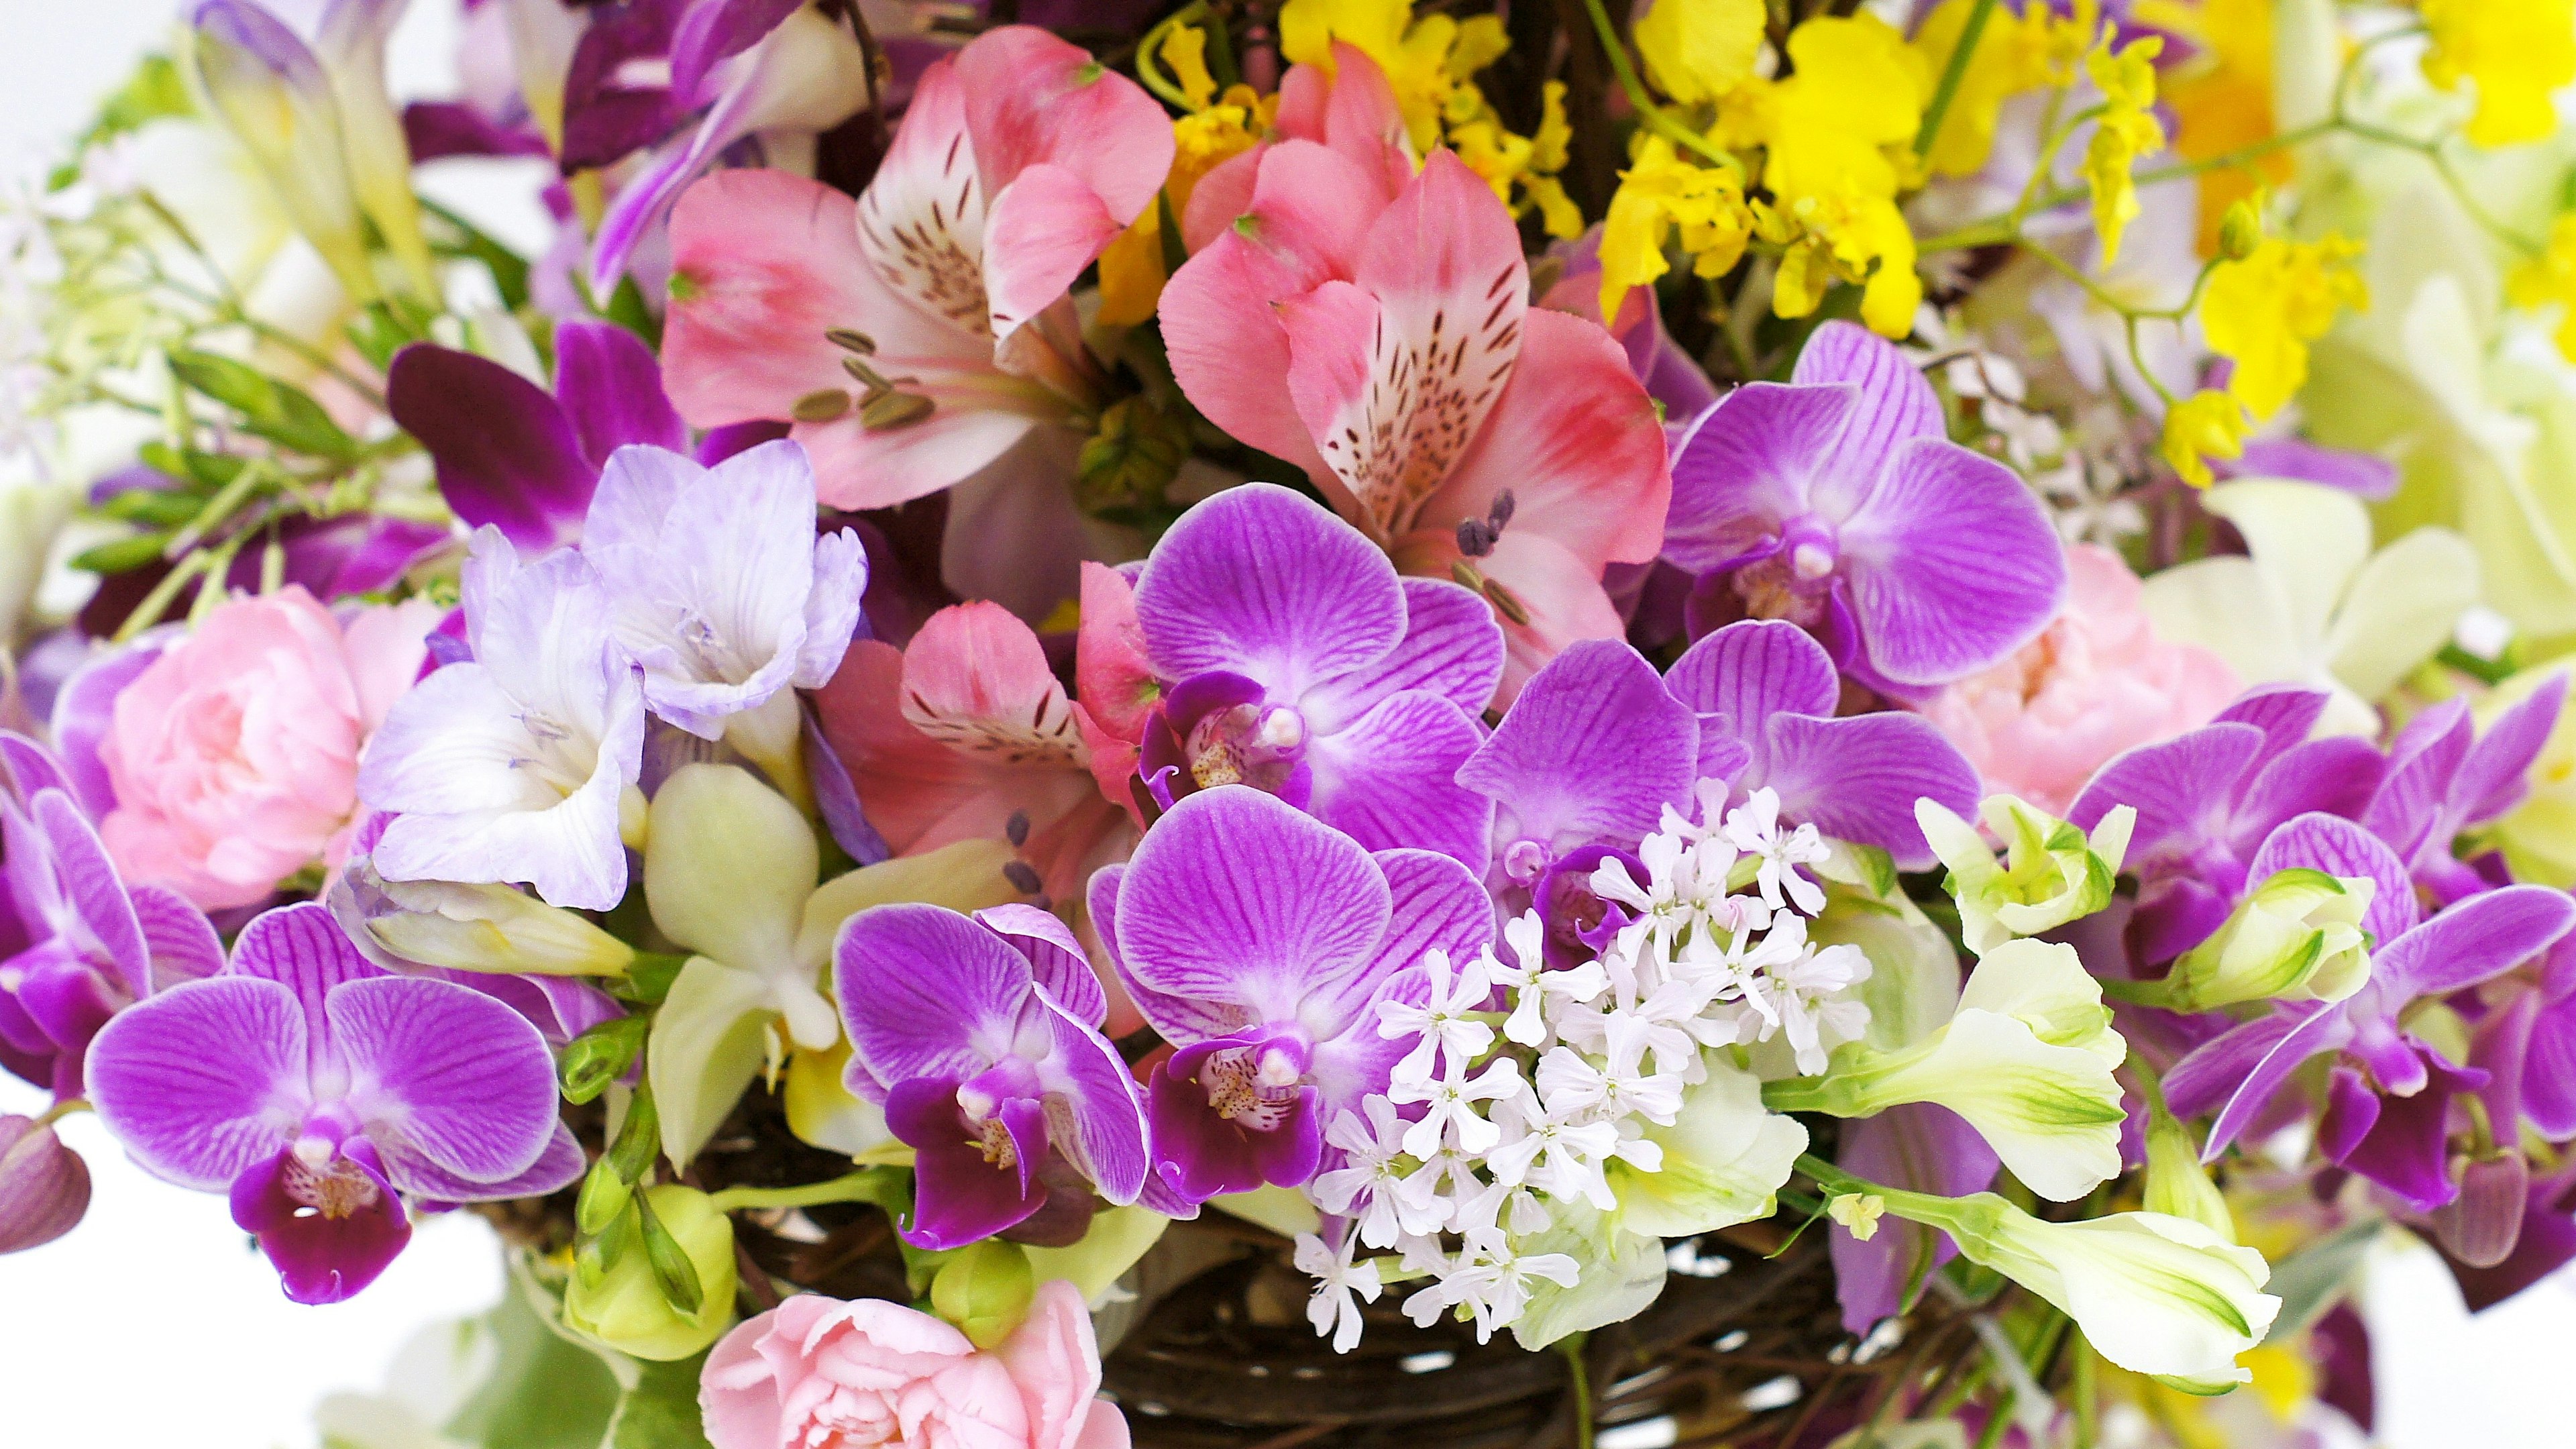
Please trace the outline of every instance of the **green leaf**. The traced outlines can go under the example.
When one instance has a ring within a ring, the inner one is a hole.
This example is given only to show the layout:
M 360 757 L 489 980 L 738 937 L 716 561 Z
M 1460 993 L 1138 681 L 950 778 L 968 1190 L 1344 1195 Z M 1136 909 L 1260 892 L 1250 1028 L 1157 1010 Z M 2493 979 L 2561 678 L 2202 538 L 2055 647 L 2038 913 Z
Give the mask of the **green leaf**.
M 158 561 L 172 534 L 165 531 L 153 531 L 96 545 L 73 557 L 68 564 L 72 568 L 104 575 L 116 574 L 145 567 Z
M 2281 1343 L 2314 1323 L 2343 1296 L 2357 1267 L 2386 1224 L 2382 1220 L 2361 1222 L 2298 1249 L 2275 1266 L 2266 1290 L 2280 1297 L 2283 1303 L 2264 1342 Z
M 194 350 L 172 349 L 167 357 L 174 374 L 189 388 L 236 411 L 241 417 L 243 430 L 289 449 L 312 455 L 342 459 L 354 458 L 358 443 L 330 419 L 318 403 L 307 393 L 235 360 Z
M 622 1398 L 617 1377 L 597 1353 L 578 1344 L 551 1326 L 530 1296 L 535 1290 L 515 1281 L 492 1313 L 466 1326 L 466 1332 L 490 1335 L 494 1341 L 493 1372 L 441 1432 L 483 1449 L 599 1449 Z
M 81 138 L 82 147 L 136 130 L 154 119 L 192 115 L 194 110 L 179 70 L 170 57 L 153 53 L 143 58 L 121 87 L 103 102 L 95 120 Z
M 645 302 L 641 290 L 631 274 L 622 278 L 600 315 L 635 333 L 658 352 L 660 344 L 661 323 Z
M 690 1358 L 671 1362 L 639 1361 L 637 1381 L 619 1401 L 599 1449 L 710 1449 L 701 1418 L 698 1396 L 700 1375 L 707 1355 L 703 1352 Z

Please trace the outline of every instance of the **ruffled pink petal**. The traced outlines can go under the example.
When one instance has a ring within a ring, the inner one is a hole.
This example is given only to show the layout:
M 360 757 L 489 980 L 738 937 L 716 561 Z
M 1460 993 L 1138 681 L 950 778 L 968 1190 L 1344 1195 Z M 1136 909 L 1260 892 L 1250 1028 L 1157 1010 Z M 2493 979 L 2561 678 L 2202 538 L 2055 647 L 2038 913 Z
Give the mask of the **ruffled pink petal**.
M 1002 339 L 1065 293 L 1077 277 L 1126 226 L 1077 174 L 1060 166 L 1041 164 L 1028 168 L 995 198 L 986 224 L 985 279 L 991 330 Z
M 1175 148 L 1173 131 L 1164 110 L 1135 83 L 1097 64 L 1089 53 L 1036 27 L 1008 26 L 985 33 L 962 51 L 955 62 L 979 169 L 992 195 L 997 196 L 1033 166 L 1063 167 L 1091 190 L 1122 229 L 1150 204 L 1170 170 Z
M 904 651 L 902 715 L 918 732 L 955 748 L 1022 761 L 1050 761 L 1074 768 L 1084 768 L 1082 747 L 1062 685 L 1054 677 L 1035 633 L 1001 606 L 981 599 L 934 613 Z
M 1008 1370 L 1026 1408 L 1031 1449 L 1073 1449 L 1088 1438 L 1084 1431 L 1088 1418 L 1102 1412 L 1093 1405 L 1102 1374 L 1090 1316 L 1079 1291 L 1069 1282 L 1058 1278 L 1041 1284 L 1022 1324 L 992 1352 Z
M 1081 567 L 1080 628 L 1076 644 L 1076 682 L 1080 701 L 1098 728 L 1134 744 L 1159 692 L 1136 611 L 1133 586 L 1126 575 L 1103 564 L 1086 563 Z

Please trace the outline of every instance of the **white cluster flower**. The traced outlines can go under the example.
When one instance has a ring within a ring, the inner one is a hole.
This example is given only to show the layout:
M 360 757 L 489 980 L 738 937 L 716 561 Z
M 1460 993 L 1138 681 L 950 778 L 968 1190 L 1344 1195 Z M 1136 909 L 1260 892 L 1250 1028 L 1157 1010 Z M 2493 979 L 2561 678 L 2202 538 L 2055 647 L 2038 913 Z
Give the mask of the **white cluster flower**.
M 1609 1169 L 1660 1173 L 1665 1152 L 1649 1131 L 1675 1126 L 1690 1088 L 1710 1079 L 1710 1054 L 1785 1036 L 1802 1074 L 1822 1073 L 1832 1047 L 1860 1036 L 1869 1015 L 1850 989 L 1869 975 L 1869 961 L 1854 946 L 1813 944 L 1807 927 L 1826 899 L 1807 869 L 1826 861 L 1829 849 L 1811 825 L 1782 828 L 1777 795 L 1765 788 L 1729 810 L 1718 789 L 1703 795 L 1698 823 L 1671 811 L 1637 851 L 1649 877 L 1641 882 L 1617 859 L 1602 864 L 1591 886 L 1628 917 L 1595 959 L 1550 970 L 1542 918 L 1533 910 L 1504 925 L 1502 946 L 1460 963 L 1435 950 L 1421 964 L 1429 984 L 1420 1001 L 1381 1004 L 1380 1036 L 1413 1044 L 1394 1066 L 1387 1089 L 1326 1125 L 1332 1164 L 1306 1190 L 1318 1209 L 1343 1220 L 1337 1247 L 1313 1237 L 1298 1260 L 1317 1280 L 1312 1321 L 1344 1352 L 1360 1333 L 1357 1302 L 1388 1281 L 1425 1279 L 1402 1306 L 1419 1323 L 1463 1312 L 1483 1339 L 1515 1322 L 1541 1291 L 1572 1289 L 1583 1267 L 1570 1254 L 1529 1249 L 1574 1204 L 1605 1214 L 1619 1207 Z M 1397 1253 L 1402 1266 L 1391 1275 L 1353 1254 L 1360 1248 Z

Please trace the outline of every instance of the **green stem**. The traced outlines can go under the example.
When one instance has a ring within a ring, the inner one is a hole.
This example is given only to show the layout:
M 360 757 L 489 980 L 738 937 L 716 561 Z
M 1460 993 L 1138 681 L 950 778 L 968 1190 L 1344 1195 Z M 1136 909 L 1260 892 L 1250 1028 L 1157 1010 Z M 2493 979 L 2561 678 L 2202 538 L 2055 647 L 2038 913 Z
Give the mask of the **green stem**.
M 1975 4 L 1966 21 L 1925 111 L 1912 147 L 1917 156 L 1927 156 L 1960 86 L 1983 31 L 1997 6 L 1997 0 L 1975 0 Z
M 1188 114 L 1196 109 L 1189 99 L 1161 69 L 1156 54 L 1165 37 L 1172 29 L 1195 21 L 1206 12 L 1204 0 L 1181 9 L 1157 24 L 1139 41 L 1135 54 L 1135 64 L 1139 80 L 1152 92 L 1167 103 Z
M 879 1169 L 868 1169 L 824 1182 L 784 1188 L 734 1187 L 710 1195 L 711 1204 L 720 1212 L 756 1209 L 798 1208 L 838 1202 L 878 1202 L 883 1195 L 883 1175 Z
M 1575 1334 L 1559 1342 L 1558 1349 L 1568 1362 L 1576 1409 L 1576 1443 L 1579 1449 L 1592 1449 L 1595 1434 L 1594 1413 L 1587 1365 L 1584 1356 L 1585 1335 Z
M 73 1097 L 59 1101 L 39 1116 L 34 1123 L 38 1127 L 48 1127 L 68 1116 L 79 1112 L 94 1110 L 84 1098 Z
M 1627 53 L 1602 0 L 1586 0 L 1586 7 L 1613 72 L 1641 122 L 1659 134 L 1713 162 L 1729 169 L 1741 180 L 1745 175 L 1743 165 L 1732 153 L 1714 144 L 1677 120 L 1656 103 L 1628 59 Z

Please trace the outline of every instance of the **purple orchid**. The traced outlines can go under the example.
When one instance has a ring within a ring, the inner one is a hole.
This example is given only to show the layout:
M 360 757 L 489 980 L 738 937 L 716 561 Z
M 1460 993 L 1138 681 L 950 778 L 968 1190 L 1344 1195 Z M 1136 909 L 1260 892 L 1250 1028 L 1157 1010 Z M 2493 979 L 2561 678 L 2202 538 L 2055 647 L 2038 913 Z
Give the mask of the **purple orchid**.
M 1984 1191 L 2000 1167 L 2000 1158 L 1977 1130 L 1950 1110 L 1928 1102 L 1899 1105 L 1844 1126 L 1837 1164 L 1849 1172 L 1888 1186 L 1952 1197 Z M 1846 1331 L 1865 1336 L 1878 1321 L 1903 1310 L 1911 1292 L 1958 1253 L 1957 1245 L 1945 1232 L 1890 1217 L 1866 1242 L 1836 1223 L 1829 1239 L 1836 1289 Z
M 89 1092 L 104 1124 L 144 1169 L 184 1187 L 229 1194 L 235 1222 L 256 1235 L 295 1302 L 334 1303 L 361 1291 L 401 1251 L 412 1230 L 401 1196 L 437 1204 L 543 1196 L 581 1175 L 584 1155 L 557 1117 L 553 1062 L 535 1028 L 497 1001 L 449 983 L 383 973 L 360 956 L 324 907 L 306 902 L 265 913 L 245 928 L 223 975 L 170 988 L 118 1015 L 91 1044 Z
M 387 407 L 398 423 L 430 452 L 442 497 L 469 527 L 494 526 L 516 547 L 533 555 L 576 540 L 609 456 L 626 444 L 646 444 L 678 451 L 688 447 L 688 432 L 664 393 L 652 349 L 623 327 L 593 319 L 567 319 L 555 330 L 556 374 L 551 395 L 517 372 L 488 358 L 431 344 L 414 344 L 395 355 L 386 378 Z
M 1268 1184 L 1295 1187 L 1313 1177 L 1322 1157 L 1324 1124 L 1384 1087 L 1413 1039 L 1380 1036 L 1380 1003 L 1427 1000 L 1430 978 L 1417 965 L 1434 948 L 1463 961 L 1491 942 L 1492 903 L 1465 868 L 1446 855 L 1411 848 L 1375 852 L 1256 789 L 1220 786 L 1183 799 L 1148 832 L 1130 863 L 1097 873 L 1089 890 L 1094 919 L 1141 1014 L 1177 1049 L 1154 1068 L 1146 1089 L 1155 1164 L 1170 1188 L 1188 1203 Z
M 222 946 L 207 918 L 175 892 L 153 885 L 127 886 L 120 881 L 95 831 L 38 747 L 14 736 L 7 741 L 12 783 L 39 787 L 0 802 L 0 874 L 7 892 L 0 904 L 0 1066 L 67 1099 L 83 1092 L 85 1054 L 98 1031 L 121 1010 L 177 983 L 213 974 L 223 966 Z
M 2011 469 L 1948 440 L 1940 403 L 1931 386 L 1892 344 L 1849 322 L 1828 322 L 1811 336 L 1788 384 L 1750 383 L 1731 391 L 1676 447 L 1663 557 L 1733 592 L 1712 613 L 1788 620 L 1819 635 L 1842 670 L 1880 691 L 1905 697 L 1962 677 L 2007 657 L 2056 617 L 2066 583 L 2062 551 L 2044 509 Z
M 1255 484 L 1231 489 L 1189 511 L 1158 543 L 1135 584 L 1135 606 L 1148 660 L 1166 687 L 1144 727 L 1140 771 L 1148 783 L 1171 797 L 1219 784 L 1244 783 L 1277 795 L 1371 849 L 1419 847 L 1449 855 L 1474 870 L 1483 868 L 1493 807 L 1455 776 L 1479 742 L 1478 716 L 1490 702 L 1504 667 L 1504 637 L 1483 600 L 1448 581 L 1400 578 L 1381 550 L 1325 509 L 1283 487 Z
M 1930 722 L 1913 714 L 1888 711 L 1835 719 L 1841 686 L 1830 656 L 1810 635 L 1785 621 L 1747 621 L 1731 624 L 1699 640 L 1675 663 L 1664 681 L 1669 692 L 1699 716 L 1699 777 L 1729 781 L 1731 802 L 1767 787 L 1777 793 L 1782 821 L 1813 824 L 1825 836 L 1887 851 L 1901 869 L 1928 869 L 1936 860 L 1915 819 L 1915 801 L 1927 797 L 1962 815 L 1973 812 L 1979 795 L 1979 774 Z
M 2453 843 L 2464 830 L 2494 820 L 2519 804 L 2527 793 L 2527 774 L 2556 725 L 2567 691 L 2566 676 L 2558 674 L 2502 714 L 2482 736 L 2475 734 L 2468 700 L 2456 698 L 2431 707 L 2410 721 L 2392 743 L 2386 773 L 2361 820 L 2396 851 L 2416 880 L 2442 902 L 2449 902 L 2502 883 L 2452 854 Z
M 2344 1001 L 2287 1003 L 2198 1047 L 2174 1067 L 2164 1083 L 2174 1111 L 2184 1117 L 2219 1108 L 2204 1154 L 2214 1159 L 2250 1124 L 2294 1071 L 2319 1055 L 2339 1054 L 2328 1080 L 2317 1144 L 2327 1157 L 2386 1188 L 2420 1212 L 2451 1202 L 2459 1191 L 2448 1164 L 2449 1106 L 2454 1095 L 2487 1084 L 2487 1071 L 2453 1065 L 2400 1023 L 2414 1002 L 2474 987 L 2538 955 L 2576 927 L 2576 898 L 2540 886 L 2509 886 L 2473 896 L 2424 920 L 2403 862 L 2373 835 L 2349 820 L 2314 812 L 2283 823 L 2256 854 L 2255 873 L 2300 868 L 2373 881 L 2374 894 L 2362 925 L 2378 942 L 2368 983 Z
M 2491 1074 L 2482 1096 L 2498 1132 L 2518 1119 L 2528 1121 L 2549 1142 L 2564 1142 L 2576 1137 L 2576 937 L 2561 940 L 2534 967 L 2488 989 L 2487 1014 L 2478 1021 L 2472 1040 L 2470 1064 Z
M 1016 1228 L 1069 1242 L 1084 1231 L 1092 1189 L 1114 1205 L 1136 1202 L 1149 1174 L 1144 1118 L 1136 1084 L 1117 1052 L 1098 1032 L 1106 1013 L 1105 995 L 1068 931 L 1032 908 L 973 918 L 930 904 L 892 904 L 861 911 L 843 926 L 835 947 L 835 985 L 853 1054 L 845 1079 L 851 1091 L 883 1105 L 892 1133 L 916 1150 L 917 1209 L 902 1235 L 919 1248 L 948 1249 Z M 1045 1212 L 1058 1202 L 1074 1211 Z
M 2129 932 L 2130 949 L 2142 966 L 2172 959 L 2205 939 L 2221 925 L 2247 886 L 2264 878 L 2249 871 L 2254 855 L 2282 822 L 2310 812 L 2358 818 L 2384 775 L 2385 760 L 2368 740 L 2347 736 L 2307 739 L 2329 700 L 2321 691 L 2274 685 L 2247 692 L 2201 729 L 2125 752 L 2102 767 L 2069 810 L 2068 820 L 2088 832 L 2113 808 L 2126 804 L 2138 810 L 2125 867 L 2143 883 L 2138 912 Z

